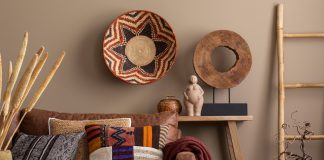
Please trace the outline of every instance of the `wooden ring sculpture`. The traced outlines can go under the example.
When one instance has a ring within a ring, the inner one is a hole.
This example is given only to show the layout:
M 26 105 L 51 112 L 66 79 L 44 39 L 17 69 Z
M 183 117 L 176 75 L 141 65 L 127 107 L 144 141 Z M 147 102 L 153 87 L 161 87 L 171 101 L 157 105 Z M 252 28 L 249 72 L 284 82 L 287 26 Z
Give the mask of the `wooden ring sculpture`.
M 169 69 L 173 66 L 176 54 L 176 41 L 175 36 L 169 24 L 163 18 L 156 14 L 148 11 L 137 10 L 128 12 L 120 16 L 112 22 L 112 23 L 105 34 L 103 44 L 103 51 L 104 59 L 108 67 L 115 76 L 128 83 L 135 84 L 146 84 L 151 83 L 159 79 L 166 74 Z
M 193 59 L 194 67 L 196 72 L 202 80 L 212 87 L 225 89 L 226 88 L 231 88 L 241 83 L 246 76 L 250 70 L 252 62 L 252 59 L 249 47 L 245 40 L 238 34 L 234 32 L 225 30 L 219 30 L 211 33 L 207 35 L 197 44 Z M 228 71 L 224 72 L 217 71 L 212 62 L 211 55 L 216 47 L 225 47 L 231 50 L 235 53 L 236 57 L 236 61 L 234 65 Z

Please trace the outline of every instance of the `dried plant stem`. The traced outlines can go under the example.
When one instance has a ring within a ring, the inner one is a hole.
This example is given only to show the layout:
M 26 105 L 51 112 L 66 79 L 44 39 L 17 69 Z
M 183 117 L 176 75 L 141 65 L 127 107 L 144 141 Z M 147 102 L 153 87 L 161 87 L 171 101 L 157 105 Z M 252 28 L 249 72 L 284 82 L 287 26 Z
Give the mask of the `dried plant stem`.
M 29 81 L 28 85 L 21 102 L 23 102 L 19 104 L 20 107 L 25 100 L 32 87 L 44 65 L 48 57 L 48 53 L 46 53 L 46 54 L 42 56 L 40 60 L 38 62 L 33 72 L 32 73 L 31 77 Z
M 0 52 L 0 98 L 1 100 L 2 88 L 2 57 Z M 2 127 L 4 125 L 4 121 L 5 117 L 3 117 L 5 116 L 1 117 L 1 121 L 0 122 L 2 122 L 0 128 L 1 129 L 0 132 L 0 136 L 1 136 L 3 132 Z M 0 111 L 0 117 L 1 115 L 4 105 L 2 105 Z
M 9 65 L 8 74 L 8 83 L 12 74 L 12 61 L 9 61 Z M 2 106 L 0 113 L 1 115 L 2 111 L 3 107 Z
M 30 112 L 33 108 L 46 88 L 49 83 L 53 77 L 60 65 L 65 55 L 65 53 L 63 50 L 62 52 L 51 69 L 49 73 L 45 79 L 36 92 L 32 98 L 29 104 L 27 105 L 26 110 L 28 112 Z
M 3 124 L 4 121 L 3 120 L 4 116 L 1 114 L 0 115 L 1 119 L 0 122 L 2 122 L 0 128 L 1 128 Z M 1 113 L 4 107 L 5 104 L 2 104 L 1 108 L 1 112 L 0 113 Z M 1 130 L 2 129 L 0 129 L 0 130 Z M 0 135 L 1 135 L 1 134 L 0 133 Z
M 14 117 L 8 116 L 8 117 L 5 122 L 5 124 L 1 131 L 2 133 L 1 137 L 0 138 L 0 151 L 3 147 L 3 145 L 6 138 L 11 125 L 11 123 Z
M 1 120 L 0 118 L 1 123 L 0 130 L 0 138 L 2 136 L 3 132 L 3 128 L 5 124 L 4 125 L 5 119 L 6 117 L 2 115 L 0 115 Z M 4 103 L 1 107 L 1 111 L 2 109 L 3 108 L 5 104 Z M 1 149 L 1 148 L 0 147 L 0 149 Z
M 1 136 L 3 132 L 2 127 L 4 126 L 4 122 L 6 117 L 2 115 L 1 118 L 2 118 L 1 121 L 2 123 L 0 127 L 0 136 Z M 12 63 L 10 60 L 9 64 L 8 77 L 8 82 L 10 78 L 12 73 Z M 5 105 L 5 103 L 3 103 L 1 109 L 0 114 L 4 113 L 2 111 Z M 9 100 L 10 102 L 10 97 Z
M 46 47 L 42 46 L 41 47 L 37 52 L 36 54 L 40 56 L 38 57 L 41 57 L 43 52 L 44 52 L 45 48 Z
M 4 105 L 3 114 L 5 116 L 7 116 L 9 112 L 10 100 L 9 100 L 13 89 L 20 71 L 22 65 L 26 52 L 26 50 L 28 42 L 28 32 L 26 32 L 24 36 L 23 43 L 18 56 L 16 60 L 15 66 L 8 82 L 7 87 L 6 85 L 6 90 L 4 94 L 3 101 L 6 105 Z
M 9 61 L 9 65 L 8 74 L 8 83 L 12 74 L 12 63 L 13 62 Z
M 22 99 L 24 96 L 25 92 L 27 88 L 33 72 L 38 61 L 39 55 L 37 54 L 35 54 L 33 58 L 30 62 L 25 72 L 19 82 L 16 90 L 11 102 L 11 108 L 12 106 L 11 114 L 13 114 L 17 111 L 19 110 L 19 105 L 22 100 Z
M 27 114 L 28 113 L 25 108 L 24 113 L 20 118 L 20 120 L 18 124 L 17 125 L 17 126 L 8 140 L 6 145 L 4 149 L 5 150 L 7 150 L 16 132 L 18 131 L 19 127 L 21 124 L 23 120 Z
M 15 66 L 13 71 L 8 81 L 5 92 L 3 98 L 2 103 L 3 105 L 1 114 L 3 118 L 2 121 L 3 123 L 0 129 L 0 133 L 2 133 L 0 138 L 0 142 L 1 142 L 4 136 L 5 132 L 6 120 L 8 116 L 10 104 L 11 94 L 17 79 L 25 56 L 28 42 L 28 33 L 27 31 L 24 35 L 24 37 L 22 45 L 16 60 Z M 1 150 L 1 146 L 0 148 Z
M 30 102 L 27 106 L 24 111 L 24 113 L 15 129 L 13 133 L 10 137 L 5 147 L 5 151 L 7 149 L 10 143 L 13 138 L 14 135 L 17 131 L 19 127 L 27 113 L 31 111 L 34 107 L 37 102 L 44 91 L 48 85 L 55 74 L 57 70 L 61 64 L 62 61 L 65 55 L 65 52 L 63 51 L 56 61 L 55 63 L 48 74 L 45 79 L 36 92 L 32 98 Z
M 47 87 L 53 77 L 60 66 L 65 55 L 64 50 L 56 60 L 54 64 L 42 83 L 31 98 L 29 102 L 24 109 L 23 115 L 20 118 L 18 125 L 13 128 L 14 132 L 9 134 L 9 130 L 13 121 L 19 112 L 36 80 L 45 64 L 48 58 L 48 53 L 44 54 L 43 55 L 45 48 L 42 46 L 33 57 L 27 66 L 16 87 L 15 92 L 13 92 L 25 57 L 28 41 L 28 31 L 24 35 L 23 42 L 15 62 L 14 67 L 12 67 L 12 63 L 10 60 L 9 66 L 8 79 L 5 86 L 5 89 L 2 88 L 3 76 L 3 70 L 1 52 L 0 55 L 0 98 L 1 102 L 0 107 L 0 152 L 2 149 L 7 150 L 15 134 L 19 128 L 22 122 L 25 117 L 35 106 L 41 96 Z M 3 90 L 3 95 L 1 95 L 2 91 Z M 9 139 L 7 142 L 7 137 Z
M 28 94 L 37 78 L 45 63 L 48 57 L 48 53 L 45 54 L 45 55 L 41 57 L 41 58 L 38 62 L 32 73 L 26 89 L 22 98 L 18 106 L 18 108 L 20 108 L 25 100 Z M 43 50 L 44 52 L 44 47 L 42 47 L 37 53 L 37 55 L 42 55 Z M 18 128 L 16 128 L 13 134 L 17 132 Z M 8 147 L 10 143 L 7 143 L 6 147 L 7 149 L 7 145 Z M 8 142 L 9 142 L 13 139 L 11 138 Z M 24 119 L 24 116 L 20 118 L 23 119 Z M 20 126 L 20 122 L 18 126 Z
M 9 81 L 13 71 L 12 62 L 13 61 L 9 61 L 9 66 L 8 77 L 8 81 Z
M 0 98 L 1 100 L 2 88 L 2 57 L 0 52 Z M 3 107 L 1 106 L 0 113 L 1 115 Z M 0 134 L 1 136 L 1 132 Z
M 2 78 L 3 80 L 2 71 L 2 57 L 0 52 L 0 98 L 1 100 L 2 88 Z M 2 112 L 2 107 L 1 110 Z M 1 113 L 1 112 L 0 111 L 0 113 Z
M 8 76 L 8 82 L 7 82 L 8 84 L 13 71 L 12 62 L 11 60 L 9 63 Z M 11 95 L 8 100 L 9 103 L 11 100 Z M 4 104 L 5 104 L 5 103 L 4 102 Z M 1 112 L 2 114 L 2 111 Z
M 38 61 L 38 59 L 39 55 L 37 54 L 36 53 L 28 65 L 26 70 L 22 76 L 22 77 L 19 82 L 16 90 L 11 102 L 11 111 L 8 118 L 5 122 L 4 126 L 3 130 L 4 129 L 2 137 L 0 137 L 0 147 L 1 149 L 5 139 L 5 138 L 11 125 L 13 119 L 16 114 L 19 110 L 20 108 L 19 104 L 20 104 L 28 85 L 30 79 L 34 69 Z

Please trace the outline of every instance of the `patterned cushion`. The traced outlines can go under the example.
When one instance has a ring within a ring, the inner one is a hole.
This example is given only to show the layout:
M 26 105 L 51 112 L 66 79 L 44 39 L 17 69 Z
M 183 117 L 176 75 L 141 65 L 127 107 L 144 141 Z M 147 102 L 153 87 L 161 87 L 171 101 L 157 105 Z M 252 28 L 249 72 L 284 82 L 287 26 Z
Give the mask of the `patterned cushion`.
M 168 137 L 169 133 L 173 130 L 178 130 L 172 126 L 168 125 L 155 126 L 133 127 L 111 127 L 104 125 L 100 125 L 94 124 L 92 125 L 88 125 L 85 127 L 87 135 L 89 151 L 91 153 L 96 150 L 102 147 L 107 147 L 111 146 L 115 147 L 126 146 L 137 146 L 152 147 L 158 149 L 162 149 L 166 143 L 176 140 L 177 138 L 176 136 L 172 137 Z
M 130 127 L 131 125 L 131 119 L 129 118 L 106 119 L 94 120 L 83 120 L 79 121 L 75 120 L 62 120 L 54 118 L 50 118 L 48 122 L 49 126 L 49 135 L 66 134 L 84 132 L 84 127 L 88 124 L 102 124 L 111 126 L 122 127 Z M 81 160 L 88 159 L 89 155 L 87 141 L 85 138 L 82 138 L 79 143 L 78 152 L 77 150 L 76 160 Z
M 37 136 L 29 135 L 21 133 L 18 136 L 13 146 L 12 150 L 13 160 L 36 160 L 34 159 L 42 160 L 73 160 L 75 156 L 79 141 L 85 133 L 79 133 L 64 135 L 59 135 L 51 136 L 47 135 L 43 136 Z
M 162 160 L 163 158 L 163 154 L 161 150 L 156 149 L 148 147 L 132 146 L 130 147 L 104 147 L 97 150 L 90 154 L 90 160 L 138 160 Z

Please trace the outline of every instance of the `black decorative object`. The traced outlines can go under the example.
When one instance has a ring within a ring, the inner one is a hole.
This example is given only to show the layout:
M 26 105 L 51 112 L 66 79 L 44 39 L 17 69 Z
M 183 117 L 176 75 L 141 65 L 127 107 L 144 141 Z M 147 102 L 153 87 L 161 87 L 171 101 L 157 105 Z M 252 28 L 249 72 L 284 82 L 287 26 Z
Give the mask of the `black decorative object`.
M 208 104 L 205 103 L 203 106 L 201 114 L 203 116 L 229 116 L 227 115 L 235 116 L 247 116 L 248 114 L 247 104 L 245 103 L 221 103 L 211 104 L 213 103 Z

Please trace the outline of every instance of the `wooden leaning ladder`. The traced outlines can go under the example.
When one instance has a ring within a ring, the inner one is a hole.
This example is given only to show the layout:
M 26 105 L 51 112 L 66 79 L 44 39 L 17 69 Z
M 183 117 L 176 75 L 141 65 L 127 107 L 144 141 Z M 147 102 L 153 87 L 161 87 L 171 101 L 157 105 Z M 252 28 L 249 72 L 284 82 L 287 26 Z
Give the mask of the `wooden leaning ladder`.
M 277 44 L 278 66 L 279 64 L 278 71 L 278 81 L 279 85 L 278 90 L 278 97 L 279 95 L 278 106 L 278 119 L 279 139 L 278 137 L 279 143 L 279 160 L 285 160 L 285 155 L 280 153 L 286 152 L 285 151 L 285 140 L 301 139 L 302 137 L 298 135 L 286 135 L 283 126 L 285 122 L 285 117 L 284 119 L 285 111 L 285 89 L 309 88 L 324 88 L 324 83 L 321 84 L 317 83 L 300 83 L 288 84 L 284 83 L 284 53 L 283 46 L 284 38 L 324 38 L 324 33 L 284 33 L 283 22 L 283 4 L 279 4 L 277 8 Z M 324 140 L 324 135 L 314 135 L 310 136 L 307 136 L 306 139 L 313 140 Z

